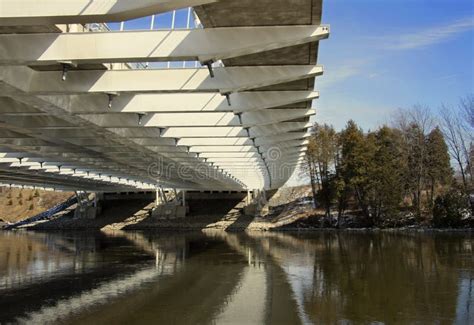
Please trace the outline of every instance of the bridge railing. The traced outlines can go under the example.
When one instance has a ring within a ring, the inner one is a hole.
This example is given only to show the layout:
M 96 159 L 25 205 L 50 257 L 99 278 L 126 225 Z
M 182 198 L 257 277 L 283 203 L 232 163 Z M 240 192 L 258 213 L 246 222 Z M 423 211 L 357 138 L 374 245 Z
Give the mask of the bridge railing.
M 194 29 L 203 27 L 192 7 L 190 7 L 183 9 L 170 11 L 170 12 L 154 15 L 132 20 L 115 23 L 97 23 L 87 24 L 84 26 L 87 31 L 94 32 L 119 31 L 130 30 L 167 30 Z M 120 63 L 108 64 L 107 67 L 112 70 L 127 69 L 139 69 L 158 68 L 163 69 L 178 68 L 201 67 L 200 61 L 166 61 L 164 62 L 146 62 Z

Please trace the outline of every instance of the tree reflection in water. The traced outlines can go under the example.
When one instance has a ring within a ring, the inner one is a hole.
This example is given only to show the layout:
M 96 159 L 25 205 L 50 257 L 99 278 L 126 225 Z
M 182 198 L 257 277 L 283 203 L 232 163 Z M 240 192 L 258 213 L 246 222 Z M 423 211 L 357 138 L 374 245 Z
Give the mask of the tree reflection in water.
M 81 234 L 0 233 L 0 322 L 20 321 L 63 321 L 69 323 L 144 323 L 149 322 L 180 323 L 184 322 L 219 323 L 231 322 L 248 323 L 334 323 L 346 321 L 357 323 L 383 322 L 388 323 L 474 323 L 474 264 L 472 235 L 464 234 L 425 234 L 326 232 L 296 234 L 280 233 L 242 233 L 210 232 L 187 234 L 165 234 L 130 232 Z

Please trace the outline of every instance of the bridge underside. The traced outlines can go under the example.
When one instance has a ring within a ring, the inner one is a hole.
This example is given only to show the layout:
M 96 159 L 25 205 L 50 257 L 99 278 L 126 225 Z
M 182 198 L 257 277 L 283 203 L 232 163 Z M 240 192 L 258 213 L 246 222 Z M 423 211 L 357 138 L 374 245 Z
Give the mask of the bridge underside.
M 0 184 L 7 184 L 71 190 L 115 192 L 152 190 L 158 186 L 191 190 L 238 191 L 248 189 L 275 189 L 284 184 L 302 160 L 306 149 L 310 116 L 314 114 L 311 101 L 320 95 L 314 88 L 315 77 L 322 74 L 322 68 L 316 65 L 319 40 L 329 37 L 329 28 L 321 23 L 321 0 L 299 0 L 290 2 L 282 0 L 152 0 L 136 1 L 74 0 L 58 7 L 57 1 L 0 0 Z M 188 11 L 187 28 L 136 30 L 111 31 L 102 23 L 124 21 L 180 9 Z M 192 27 L 193 11 L 196 23 Z

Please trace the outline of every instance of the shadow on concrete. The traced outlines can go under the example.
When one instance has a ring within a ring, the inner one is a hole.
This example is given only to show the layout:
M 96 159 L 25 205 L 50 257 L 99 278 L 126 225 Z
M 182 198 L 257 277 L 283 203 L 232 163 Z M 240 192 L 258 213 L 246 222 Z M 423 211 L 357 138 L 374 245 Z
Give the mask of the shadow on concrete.
M 77 230 L 90 229 L 94 229 L 98 230 L 108 225 L 122 222 L 128 218 L 137 214 L 137 212 L 147 215 L 149 214 L 151 200 L 133 199 L 129 200 L 116 200 L 106 201 L 102 203 L 102 213 L 96 219 L 78 218 L 74 218 L 72 214 L 45 222 L 37 224 L 27 229 L 36 230 L 63 230 L 72 229 Z
M 174 219 L 170 218 L 159 218 L 147 216 L 141 220 L 124 225 L 121 229 L 126 230 L 138 230 L 151 228 L 165 230 L 199 230 L 212 228 L 223 229 L 231 231 L 242 230 L 246 229 L 253 219 L 253 217 L 243 216 L 243 208 L 245 204 L 246 193 L 194 193 L 194 196 L 190 196 L 186 201 L 189 210 L 185 218 Z
M 187 230 L 220 229 L 228 231 L 242 231 L 248 228 L 256 217 L 244 215 L 243 211 L 246 204 L 246 193 L 213 193 L 195 192 L 190 194 L 186 200 L 188 211 L 185 218 L 160 218 L 153 216 L 151 212 L 154 207 L 154 202 L 150 199 L 126 199 L 102 201 L 102 212 L 96 219 L 76 218 L 71 215 L 61 217 L 31 226 L 29 229 L 38 230 L 70 230 L 101 229 L 105 227 L 111 230 L 141 230 L 148 229 L 171 230 Z M 275 192 L 267 192 L 267 200 L 273 196 Z

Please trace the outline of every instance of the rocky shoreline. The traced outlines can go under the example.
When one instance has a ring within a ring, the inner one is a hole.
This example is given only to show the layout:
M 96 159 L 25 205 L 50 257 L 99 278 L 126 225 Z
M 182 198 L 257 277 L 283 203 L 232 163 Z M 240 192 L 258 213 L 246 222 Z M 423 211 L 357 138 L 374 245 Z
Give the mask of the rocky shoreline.
M 255 218 L 251 217 L 225 218 L 216 221 L 216 216 L 199 216 L 192 219 L 169 220 L 163 219 L 148 219 L 135 216 L 121 222 L 111 223 L 98 222 L 98 220 L 78 220 L 70 218 L 64 218 L 41 224 L 37 224 L 32 227 L 23 228 L 24 230 L 45 231 L 79 231 L 102 230 L 148 231 L 163 232 L 180 232 L 214 230 L 220 230 L 232 232 L 252 231 L 263 232 L 269 231 L 276 232 L 311 232 L 330 231 L 353 232 L 391 232 L 418 233 L 433 232 L 474 233 L 474 226 L 468 226 L 457 228 L 436 228 L 426 224 L 421 224 L 401 225 L 396 227 L 390 226 L 368 226 L 361 223 L 354 223 L 342 225 L 328 225 L 319 218 L 304 218 L 289 222 L 282 220 L 272 222 L 260 217 Z
M 18 229 L 49 231 L 114 230 L 127 230 L 140 231 L 145 230 L 160 231 L 186 231 L 219 230 L 240 232 L 241 231 L 295 231 L 299 232 L 322 231 L 381 231 L 414 232 L 472 232 L 474 228 L 474 218 L 470 216 L 462 220 L 458 227 L 448 227 L 438 228 L 433 226 L 429 220 L 420 221 L 411 215 L 400 216 L 396 218 L 385 218 L 373 221 L 356 214 L 347 214 L 340 218 L 334 216 L 329 218 L 324 216 L 320 211 L 314 210 L 308 205 L 292 205 L 282 209 L 269 208 L 265 215 L 256 217 L 244 215 L 241 210 L 235 209 L 225 215 L 217 214 L 192 215 L 184 218 L 168 219 L 153 217 L 151 212 L 154 205 L 145 201 L 127 202 L 126 207 L 113 206 L 106 210 L 102 216 L 96 219 L 74 218 L 74 214 L 70 213 L 24 227 Z

